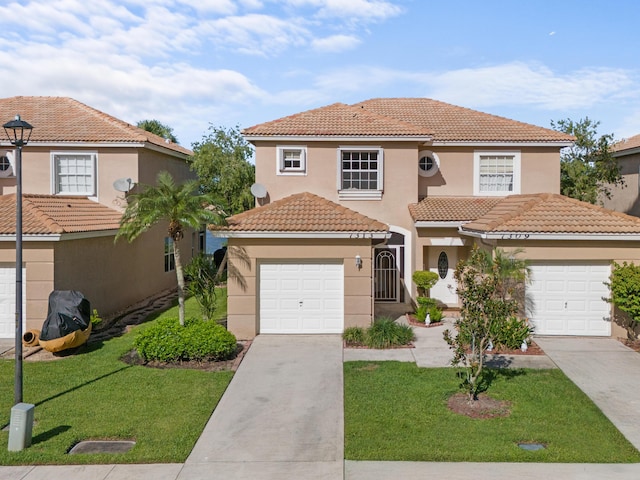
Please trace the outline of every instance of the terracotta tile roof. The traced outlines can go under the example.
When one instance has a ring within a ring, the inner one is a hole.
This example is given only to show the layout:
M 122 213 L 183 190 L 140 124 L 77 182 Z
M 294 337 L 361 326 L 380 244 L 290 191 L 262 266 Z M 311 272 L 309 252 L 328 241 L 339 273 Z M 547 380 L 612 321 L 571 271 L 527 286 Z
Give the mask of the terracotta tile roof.
M 434 132 L 428 127 L 414 125 L 410 123 L 360 108 L 339 103 L 299 113 L 244 129 L 242 133 L 248 136 L 361 136 L 365 137 L 374 136 L 411 136 L 428 137 Z
M 626 150 L 637 149 L 635 148 L 640 148 L 640 134 L 624 139 L 616 143 L 611 147 L 611 151 L 616 152 L 622 152 Z
M 498 203 L 503 199 L 500 197 L 428 197 L 416 204 L 409 204 L 410 213 L 414 221 L 419 222 L 459 222 L 475 220 L 488 212 Z
M 527 195 L 514 195 L 504 198 L 486 214 L 474 221 L 463 225 L 462 230 L 489 233 L 592 234 L 640 234 L 640 218 L 609 210 L 557 194 L 544 193 Z
M 443 141 L 470 141 L 557 142 L 573 141 L 574 137 L 557 131 L 473 110 L 426 98 L 378 98 L 365 101 L 355 105 L 376 113 L 408 122 L 417 126 L 428 127 L 434 129 L 434 142 Z
M 94 143 L 149 143 L 185 155 L 193 155 L 190 150 L 174 143 L 166 143 L 163 138 L 141 129 L 68 97 L 54 97 L 19 96 L 0 99 L 0 122 L 3 124 L 13 119 L 17 113 L 34 127 L 30 142 L 60 143 L 60 144 L 81 142 Z M 0 131 L 5 142 L 4 132 Z
M 23 234 L 30 235 L 61 234 L 68 233 L 89 232 L 118 229 L 121 213 L 91 200 L 86 197 L 39 195 L 23 195 Z M 0 235 L 14 235 L 16 228 L 16 194 L 0 195 Z
M 227 219 L 227 227 L 209 227 L 213 230 L 224 230 L 234 232 L 388 232 L 387 225 L 316 195 L 306 192 L 292 195 L 263 206 L 235 215 Z
M 379 98 L 361 102 L 351 106 L 339 103 L 303 112 L 254 126 L 243 130 L 243 134 L 249 136 L 381 136 L 432 136 L 434 142 L 454 141 L 463 142 L 571 142 L 575 137 L 553 130 L 540 127 L 426 98 Z

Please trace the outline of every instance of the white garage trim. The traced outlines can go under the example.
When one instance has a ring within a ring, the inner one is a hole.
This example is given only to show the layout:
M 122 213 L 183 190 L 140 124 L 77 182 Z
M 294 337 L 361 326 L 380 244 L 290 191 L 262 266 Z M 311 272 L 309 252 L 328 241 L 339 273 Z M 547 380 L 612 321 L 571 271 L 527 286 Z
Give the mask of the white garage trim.
M 259 263 L 259 334 L 319 334 L 342 333 L 344 328 L 344 269 L 342 261 L 331 262 L 319 261 L 308 262 L 300 261 L 284 262 Z
M 7 264 L 0 264 L 0 338 L 7 339 L 14 339 L 16 330 L 16 314 L 15 303 L 16 297 L 15 293 L 16 289 L 16 274 L 15 265 L 11 266 Z M 22 292 L 23 306 L 22 310 L 23 314 L 22 325 L 24 332 L 26 327 L 26 270 L 23 266 L 22 273 Z
M 532 282 L 527 288 L 527 299 L 530 318 L 534 326 L 536 335 L 566 335 L 611 336 L 611 305 L 603 299 L 609 297 L 609 288 L 603 283 L 609 280 L 610 270 L 610 263 L 581 261 L 573 262 L 562 261 L 554 262 L 531 262 Z

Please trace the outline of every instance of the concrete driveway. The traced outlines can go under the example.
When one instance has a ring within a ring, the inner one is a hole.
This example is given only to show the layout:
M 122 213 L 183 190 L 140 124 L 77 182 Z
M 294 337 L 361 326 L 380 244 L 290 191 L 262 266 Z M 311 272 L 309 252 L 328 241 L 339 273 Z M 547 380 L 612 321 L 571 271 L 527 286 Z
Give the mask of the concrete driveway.
M 613 338 L 579 337 L 536 337 L 535 341 L 556 364 L 584 393 L 588 395 L 609 419 L 634 446 L 640 451 L 640 355 Z
M 295 336 L 261 335 L 256 338 L 178 476 L 178 480 L 225 479 L 285 480 L 289 479 L 334 480 L 344 478 L 344 445 L 342 343 L 341 336 Z

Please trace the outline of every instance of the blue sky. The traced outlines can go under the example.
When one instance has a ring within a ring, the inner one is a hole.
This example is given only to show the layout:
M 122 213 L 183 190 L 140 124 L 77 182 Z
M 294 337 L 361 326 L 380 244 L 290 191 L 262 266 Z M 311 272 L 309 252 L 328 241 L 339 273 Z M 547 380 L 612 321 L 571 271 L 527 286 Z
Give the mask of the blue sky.
M 634 0 L 601 1 L 597 0 L 451 0 L 445 1 L 397 0 L 0 0 L 0 96 L 29 95 L 69 96 L 129 122 L 154 118 L 172 126 L 181 144 L 188 147 L 203 137 L 209 125 L 245 127 L 334 102 L 353 103 L 375 97 L 427 97 L 547 127 L 553 119 L 589 117 L 601 122 L 600 132 L 623 138 L 640 133 L 640 67 L 638 63 L 640 3 Z

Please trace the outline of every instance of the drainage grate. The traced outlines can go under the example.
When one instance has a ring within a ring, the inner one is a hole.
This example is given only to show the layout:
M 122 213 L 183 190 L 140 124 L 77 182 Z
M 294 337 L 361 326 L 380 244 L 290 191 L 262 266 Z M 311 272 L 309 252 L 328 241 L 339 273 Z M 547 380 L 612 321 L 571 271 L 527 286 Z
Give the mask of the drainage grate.
M 69 454 L 95 454 L 99 453 L 114 454 L 126 453 L 131 450 L 136 443 L 135 441 L 81 441 L 72 448 L 69 452 Z
M 546 448 L 546 446 L 542 444 L 538 443 L 518 443 L 518 447 L 524 450 L 531 451 L 536 451 L 541 450 Z

